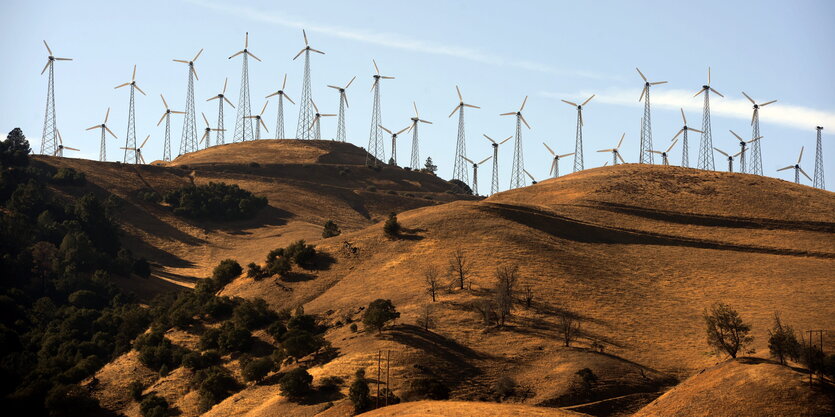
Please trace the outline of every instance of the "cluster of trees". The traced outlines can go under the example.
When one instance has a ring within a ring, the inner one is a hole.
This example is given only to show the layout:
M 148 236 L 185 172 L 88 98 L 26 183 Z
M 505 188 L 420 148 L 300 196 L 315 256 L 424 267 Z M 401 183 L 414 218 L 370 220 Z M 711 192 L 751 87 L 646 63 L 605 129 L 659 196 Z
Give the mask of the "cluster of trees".
M 145 276 L 151 272 L 146 261 L 135 259 L 129 251 L 121 246 L 118 227 L 112 217 L 120 201 L 111 195 L 105 201 L 90 193 L 72 202 L 58 197 L 47 188 L 48 182 L 58 186 L 83 184 L 84 175 L 68 168 L 56 171 L 47 165 L 31 163 L 29 144 L 20 129 L 14 129 L 0 145 L 0 250 L 0 358 L 0 395 L 5 413 L 10 415 L 91 414 L 99 406 L 78 384 L 116 356 L 130 349 L 131 341 L 146 329 L 151 320 L 151 314 L 113 284 L 111 277 L 117 275 L 127 276 L 136 271 Z
M 278 248 L 269 252 L 265 261 L 265 267 L 253 262 L 247 265 L 247 276 L 257 280 L 276 275 L 281 277 L 285 277 L 291 272 L 293 264 L 305 269 L 315 268 L 317 253 L 314 246 L 306 244 L 304 240 L 300 240 L 291 244 L 284 248 Z
M 211 182 L 207 185 L 188 186 L 166 193 L 163 197 L 163 201 L 172 207 L 174 214 L 194 219 L 225 220 L 235 220 L 252 218 L 261 209 L 267 206 L 267 198 L 253 195 L 252 193 L 237 186 L 220 183 Z

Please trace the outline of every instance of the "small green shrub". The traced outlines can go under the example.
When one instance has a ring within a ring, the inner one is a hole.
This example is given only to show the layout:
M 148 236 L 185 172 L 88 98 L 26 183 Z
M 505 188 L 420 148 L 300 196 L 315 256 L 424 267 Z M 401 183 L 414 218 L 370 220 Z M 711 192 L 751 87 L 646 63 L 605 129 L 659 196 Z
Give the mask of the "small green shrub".
M 296 368 L 283 375 L 279 381 L 281 393 L 292 400 L 297 400 L 302 398 L 311 392 L 311 385 L 313 378 L 305 368 Z
M 270 358 L 267 357 L 263 358 L 259 358 L 251 361 L 244 366 L 241 371 L 241 375 L 245 381 L 249 381 L 260 382 L 274 367 L 274 363 Z
M 235 220 L 252 218 L 261 209 L 267 206 L 267 198 L 254 196 L 251 192 L 244 190 L 235 185 L 230 185 L 223 183 L 211 182 L 207 185 L 195 186 L 188 186 L 165 194 L 164 201 L 171 206 L 175 214 L 194 219 L 207 219 L 219 221 Z
M 391 238 L 395 238 L 399 236 L 401 231 L 401 227 L 398 221 L 396 213 L 391 212 L 383 227 L 384 232 L 387 236 Z
M 323 238 L 328 238 L 337 236 L 341 234 L 341 231 L 338 225 L 332 220 L 328 220 L 324 225 L 322 235 Z
M 86 182 L 86 177 L 84 173 L 76 170 L 72 168 L 59 168 L 56 173 L 52 177 L 52 182 L 56 184 L 60 185 L 83 186 Z
M 140 410 L 143 417 L 166 417 L 169 413 L 169 404 L 164 398 L 156 394 L 151 394 L 143 399 L 140 404 Z
M 212 275 L 212 279 L 216 281 L 217 285 L 221 288 L 228 284 L 235 278 L 242 274 L 243 270 L 239 263 L 233 259 L 224 259 L 214 269 Z

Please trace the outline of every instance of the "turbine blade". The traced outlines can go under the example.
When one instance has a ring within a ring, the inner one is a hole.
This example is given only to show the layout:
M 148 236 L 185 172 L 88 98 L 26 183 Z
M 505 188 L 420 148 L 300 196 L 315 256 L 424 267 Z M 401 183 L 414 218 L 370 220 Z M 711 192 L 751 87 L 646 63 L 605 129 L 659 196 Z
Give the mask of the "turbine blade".
M 221 94 L 225 94 L 226 88 L 227 90 L 228 77 L 226 77 L 224 82 L 224 86 Z
M 182 63 L 189 64 L 189 61 L 186 60 L 174 59 L 171 61 Z
M 506 112 L 508 113 L 504 113 L 500 114 L 500 116 L 513 115 L 517 114 L 515 113 L 517 112 Z
M 721 97 L 725 98 L 724 97 L 724 96 L 720 93 L 711 87 L 709 89 L 713 92 Z
M 492 139 L 492 138 L 485 134 L 482 135 L 491 142 L 495 144 L 496 142 L 496 141 Z
M 579 106 L 575 103 L 565 100 L 561 100 L 561 101 L 574 107 L 575 107 Z
M 306 49 L 303 48 L 303 49 L 299 51 L 295 57 L 292 59 L 295 60 L 304 52 L 305 52 Z
M 737 134 L 735 132 L 731 130 L 729 130 L 731 134 L 732 133 L 737 139 L 739 139 L 740 142 L 744 142 L 744 140 Z
M 310 49 L 311 51 L 322 54 L 324 55 L 325 53 L 323 51 L 311 48 Z
M 398 135 L 409 129 L 411 125 L 410 126 L 406 126 L 408 127 L 402 129 L 396 133 L 394 134 Z M 331 116 L 333 116 L 332 114 Z
M 549 175 L 553 175 L 555 171 L 556 166 L 558 159 L 556 159 L 556 158 L 552 160 L 552 162 L 551 166 L 549 170 Z
M 535 182 L 536 181 L 534 177 L 527 171 L 523 169 L 523 171 L 530 179 L 531 177 L 531 180 Z
M 776 170 L 778 171 L 782 171 L 793 168 L 795 167 L 792 165 L 790 166 L 789 166 Z
M 244 53 L 244 51 L 242 50 L 238 52 L 229 57 L 228 59 L 232 59 L 233 58 Z
M 759 105 L 759 107 L 763 107 L 767 105 L 772 104 L 772 103 L 777 102 L 777 100 L 774 100 L 767 102 Z
M 103 124 L 106 124 L 109 118 L 110 107 L 109 106 L 106 112 L 106 116 L 104 120 Z
M 253 58 L 260 62 L 262 62 L 258 57 L 251 53 L 252 52 L 247 51 L 246 54 L 247 54 Z
M 41 76 L 44 73 L 47 68 L 51 65 L 53 61 L 49 60 L 48 60 L 43 69 L 41 73 Z
M 715 147 L 714 148 L 712 148 L 723 155 L 726 155 L 724 156 L 729 157 L 729 155 L 723 151 Z
M 192 62 L 197 60 L 200 55 L 202 54 L 203 50 L 203 48 L 200 49 L 200 50 L 195 56 L 192 60 Z
M 136 89 L 145 96 L 146 96 L 146 94 L 138 85 L 134 83 L 135 84 L 133 84 Z
M 584 106 L 592 100 L 596 95 L 594 93 L 593 95 L 589 97 L 586 101 L 582 103 L 582 106 Z
M 416 118 L 420 119 L 419 118 L 419 115 L 418 110 L 416 106 L 416 102 L 414 100 L 413 103 L 413 107 L 415 111 Z
M 163 95 L 161 93 L 160 95 L 162 101 L 163 101 L 165 109 L 168 110 L 169 108 L 169 106 L 167 104 L 166 100 L 165 100 Z M 108 111 L 109 113 L 109 108 Z M 106 119 L 105 122 L 106 124 Z
M 602 150 L 598 150 L 597 152 L 612 152 L 616 150 L 614 149 L 606 149 Z
M 354 76 L 344 88 L 345 89 L 346 89 L 353 83 L 356 78 L 356 76 Z
M 259 116 L 263 115 L 266 109 L 269 102 L 270 101 L 266 101 L 263 107 L 262 106 L 262 110 L 259 114 Z
M 519 112 L 523 111 L 524 107 L 525 107 L 528 96 L 525 96 L 525 97 L 521 106 L 519 110 Z
M 306 35 L 306 32 L 303 28 L 303 33 L 304 41 L 307 47 L 308 44 L 308 39 Z
M 813 181 L 811 177 L 800 167 L 798 165 L 798 168 L 803 175 L 808 179 L 811 181 Z
M 617 158 L 621 160 L 620 161 L 624 164 L 626 163 L 625 161 L 619 153 L 616 153 Z
M 285 89 L 286 85 L 287 77 L 287 72 L 286 74 L 285 72 L 284 77 L 281 90 L 283 91 Z
M 43 42 L 45 46 L 49 53 L 49 55 L 53 55 L 53 53 L 45 40 L 43 40 Z
M 80 151 L 80 149 L 69 147 L 68 146 L 64 146 L 63 149 L 67 150 Z
M 756 102 L 749 96 L 743 91 L 742 90 L 742 94 L 753 104 L 756 105 Z
M 653 82 L 649 84 L 651 85 L 658 85 L 668 83 L 668 81 L 662 81 L 660 82 Z
M 478 106 L 473 105 L 469 104 L 465 104 L 467 103 L 463 104 L 463 106 L 473 108 L 480 109 L 480 107 Z
M 703 131 L 696 129 L 688 127 L 687 130 L 688 130 L 700 133 L 704 133 Z
M 106 127 L 104 127 L 107 132 L 111 134 L 114 138 L 118 138 L 117 135 L 114 134 L 109 128 L 105 126 Z
M 512 138 L 513 138 L 513 135 L 512 135 L 508 137 L 507 138 L 500 142 L 499 141 L 499 145 L 500 145 L 506 142 Z
M 456 84 L 456 90 L 460 101 L 463 102 L 463 100 L 461 92 L 458 86 Z
M 193 74 L 198 81 L 199 81 L 199 79 L 198 75 L 194 66 L 192 65 L 190 68 Z
M 452 117 L 451 116 L 456 113 L 455 112 L 459 110 L 459 109 L 462 105 L 461 103 L 454 108 L 448 117 Z
M 524 117 L 520 112 L 519 116 L 521 120 L 528 128 L 529 129 L 531 129 L 530 125 L 528 123 L 525 119 Z
M 492 158 L 492 156 L 489 156 L 476 164 L 480 165 L 484 163 L 488 160 Z
M 133 68 L 132 79 L 132 81 L 135 81 L 136 69 L 137 68 L 136 63 Z
M 245 48 L 248 48 L 248 32 L 246 32 L 245 35 Z
M 130 85 L 130 82 L 128 82 L 123 84 L 122 84 L 115 87 L 113 88 L 116 89 L 129 85 Z
M 707 89 L 703 88 L 697 92 L 694 96 L 695 97 L 699 95 Z
M 275 96 L 279 94 L 278 90 L 277 92 L 272 93 L 267 96 L 265 96 L 265 98 L 269 98 Z M 215 98 L 217 98 L 216 96 Z
M 380 75 L 380 72 L 375 60 L 373 58 L 372 61 L 375 68 L 376 74 L 379 75 Z
M 391 132 L 390 130 L 386 128 L 381 125 L 378 124 L 379 127 L 385 131 L 390 134 L 392 134 L 392 130 Z
M 94 126 L 93 126 L 89 128 L 85 129 L 87 131 L 103 127 L 100 125 L 96 125 Z
M 804 148 L 802 145 L 801 149 L 797 162 L 797 164 L 800 164 L 802 157 L 804 149 Z
M 686 130 L 683 127 L 682 129 L 678 131 L 678 133 L 674 136 L 672 140 L 676 140 L 679 135 Z
M 224 101 L 228 103 L 232 108 L 236 108 L 235 107 L 231 101 L 227 99 L 224 95 Z
M 285 98 L 293 104 L 295 105 L 296 104 L 288 95 L 284 94 L 282 94 L 284 98 Z
M 476 163 L 474 162 L 468 158 L 462 155 L 460 155 L 462 159 L 466 160 L 466 161 L 471 163 L 474 164 Z
M 543 143 L 543 144 L 552 155 L 556 156 L 555 152 L 544 142 Z
M 676 144 L 677 144 L 678 140 L 676 138 L 670 146 L 669 146 L 665 152 L 665 153 L 669 153 Z
M 205 113 L 201 112 L 201 114 L 207 127 L 210 127 L 210 125 L 206 116 L 205 117 Z
M 311 99 L 310 101 L 311 103 L 314 107 L 316 113 L 319 113 L 319 110 L 317 106 L 313 100 Z
M 269 133 L 269 131 L 266 125 L 263 120 L 263 119 L 258 118 L 260 119 L 258 119 L 260 123 L 264 129 L 265 130 Z
M 327 87 L 339 90 L 341 88 L 336 86 L 331 85 L 327 85 Z
M 641 71 L 636 67 L 636 70 L 644 81 L 646 82 L 648 81 L 647 79 Z
M 685 126 L 687 125 L 687 123 L 685 115 L 683 111 L 683 108 L 680 108 L 681 113 L 683 121 Z
M 62 58 L 56 57 L 53 59 L 60 61 L 71 61 L 74 59 L 70 58 Z
M 145 139 L 139 147 L 139 149 L 140 149 L 145 146 L 145 145 L 149 139 L 150 137 L 150 135 L 147 135 Z
M 163 113 L 156 126 L 159 126 L 163 120 L 164 120 L 166 115 L 168 114 L 167 111 Z
M 642 92 L 640 96 L 638 102 L 642 101 L 643 97 L 645 94 L 647 90 L 647 89 L 646 85 L 642 90 Z
M 563 155 L 559 155 L 560 159 L 561 158 L 569 156 L 574 155 L 574 152 L 570 153 L 564 154 Z
M 625 137 L 625 132 L 624 132 L 619 142 L 618 143 L 617 147 L 614 149 L 619 149 L 622 144 L 623 141 Z

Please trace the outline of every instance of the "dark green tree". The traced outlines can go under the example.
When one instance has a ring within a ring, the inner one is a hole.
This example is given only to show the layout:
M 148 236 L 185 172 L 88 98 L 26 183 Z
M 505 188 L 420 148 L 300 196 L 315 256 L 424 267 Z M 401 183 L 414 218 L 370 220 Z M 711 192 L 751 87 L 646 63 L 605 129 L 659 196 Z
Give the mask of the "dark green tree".
M 361 368 L 356 371 L 354 379 L 349 389 L 349 398 L 354 406 L 354 413 L 359 414 L 367 410 L 370 406 L 371 402 L 369 385 L 365 377 L 365 370 Z
M 323 238 L 335 237 L 341 234 L 341 231 L 338 225 L 332 220 L 328 220 L 324 225 L 322 235 Z
M 384 224 L 383 228 L 384 232 L 387 236 L 391 238 L 396 238 L 400 236 L 401 226 L 398 221 L 396 213 L 392 212 Z
M 768 344 L 771 355 L 779 360 L 781 364 L 785 364 L 786 359 L 790 358 L 794 360 L 798 360 L 802 348 L 796 337 L 794 329 L 789 325 L 783 324 L 778 313 L 774 314 L 774 324 L 773 328 L 769 330 L 769 335 Z
M 378 299 L 371 302 L 365 311 L 362 320 L 364 325 L 371 328 L 377 329 L 378 333 L 382 333 L 382 329 L 386 326 L 386 324 L 400 317 L 400 313 L 396 311 L 395 307 L 391 301 L 387 299 Z
M 735 358 L 740 350 L 751 343 L 754 339 L 749 334 L 751 330 L 751 326 L 743 321 L 737 312 L 725 303 L 717 302 L 704 312 L 708 344 L 717 351 L 727 353 L 731 358 Z
M 283 375 L 279 381 L 281 393 L 292 400 L 297 400 L 302 398 L 311 392 L 311 385 L 313 378 L 305 368 L 296 368 Z

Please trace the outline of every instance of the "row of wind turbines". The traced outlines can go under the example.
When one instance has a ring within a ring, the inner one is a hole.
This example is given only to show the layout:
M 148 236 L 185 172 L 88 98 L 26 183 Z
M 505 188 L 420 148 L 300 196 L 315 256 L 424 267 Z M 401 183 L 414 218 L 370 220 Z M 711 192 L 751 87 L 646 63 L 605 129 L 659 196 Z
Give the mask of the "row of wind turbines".
M 156 126 L 165 121 L 162 161 L 171 161 L 171 116 L 182 114 L 184 118 L 178 154 L 180 155 L 211 146 L 214 132 L 214 145 L 225 144 L 224 107 L 228 105 L 237 111 L 233 142 L 262 139 L 261 129 L 269 133 L 264 117 L 269 101 L 265 101 L 260 113 L 253 114 L 250 109 L 248 58 L 261 62 L 249 49 L 247 32 L 244 48 L 228 58 L 242 57 L 241 87 L 237 109 L 226 95 L 228 77 L 221 92 L 205 101 L 218 101 L 218 121 L 212 127 L 205 113 L 201 113 L 205 126 L 202 137 L 197 141 L 196 114 L 194 102 L 194 79 L 199 80 L 194 64 L 202 53 L 203 48 L 191 59 L 173 59 L 188 66 L 187 89 L 185 111 L 171 110 L 164 96 L 159 94 L 165 110 Z M 670 165 L 669 156 L 681 136 L 682 150 L 681 166 L 689 167 L 688 131 L 701 134 L 697 168 L 714 170 L 714 150 L 727 159 L 729 171 L 733 172 L 733 163 L 738 157 L 740 172 L 762 175 L 762 169 L 759 127 L 759 109 L 775 102 L 775 100 L 759 104 L 746 94 L 742 93 L 753 104 L 752 137 L 749 141 L 730 131 L 739 142 L 740 152 L 731 154 L 713 146 L 710 119 L 709 97 L 711 93 L 725 97 L 710 86 L 711 76 L 708 68 L 708 82 L 693 97 L 704 94 L 704 106 L 701 130 L 689 127 L 682 108 L 683 126 L 664 150 L 653 149 L 650 98 L 651 87 L 667 83 L 667 81 L 649 81 L 641 70 L 635 68 L 644 83 L 639 99 L 644 105 L 641 128 L 639 163 L 654 163 L 654 155 L 660 155 L 662 165 Z M 448 117 L 458 114 L 458 129 L 452 178 L 470 185 L 474 193 L 478 193 L 477 168 L 492 158 L 493 164 L 491 193 L 499 192 L 498 147 L 514 137 L 510 189 L 525 186 L 525 176 L 536 182 L 533 176 L 525 169 L 522 154 L 522 125 L 531 129 L 522 113 L 528 100 L 526 96 L 518 110 L 499 114 L 515 117 L 515 134 L 499 142 L 484 134 L 493 148 L 493 154 L 477 162 L 467 157 L 464 108 L 481 109 L 464 101 L 460 88 L 455 86 L 459 101 Z M 399 130 L 383 127 L 381 115 L 381 81 L 396 78 L 381 74 L 376 61 L 372 60 L 375 71 L 371 88 L 373 99 L 367 163 L 377 165 L 385 162 L 384 133 L 391 137 L 391 155 L 387 163 L 397 165 L 397 140 L 399 135 L 411 132 L 412 138 L 409 168 L 420 169 L 419 125 L 433 123 L 421 118 L 414 101 L 415 114 L 407 126 Z M 339 93 L 339 114 L 322 113 L 311 96 L 310 53 L 325 54 L 325 52 L 311 47 L 303 30 L 305 46 L 293 57 L 294 61 L 304 53 L 304 72 L 296 133 L 297 139 L 321 139 L 321 118 L 338 116 L 335 140 L 346 141 L 345 116 L 348 107 L 347 90 L 355 80 L 355 75 L 345 86 L 327 85 Z M 48 43 L 44 42 L 50 56 L 41 74 L 49 68 L 49 85 L 41 153 L 63 156 L 63 150 L 78 150 L 64 145 L 55 123 L 53 62 L 73 59 L 54 57 Z M 130 80 L 114 88 L 129 87 L 128 127 L 125 142 L 123 163 L 146 163 L 141 153 L 150 135 L 138 147 L 136 143 L 135 110 L 135 90 L 146 95 L 136 82 L 136 64 Z M 566 100 L 561 100 L 577 110 L 574 152 L 559 154 L 543 142 L 552 159 L 549 175 L 559 177 L 559 159 L 574 156 L 573 173 L 584 169 L 583 148 L 583 110 L 596 95 L 592 95 L 580 104 Z M 277 107 L 275 137 L 284 139 L 284 100 L 297 104 L 286 93 L 287 73 L 280 88 L 264 98 L 277 97 Z M 800 161 L 781 170 L 795 168 L 795 182 L 799 182 L 800 173 L 810 179 L 816 187 L 824 188 L 820 136 L 822 128 L 818 126 L 818 139 L 814 181 L 800 167 Z M 101 134 L 99 160 L 106 160 L 106 135 L 118 138 L 107 125 L 110 112 L 108 108 L 103 122 L 86 130 L 99 129 Z M 612 153 L 612 165 L 626 162 L 620 152 L 625 132 L 616 147 L 597 151 Z M 472 182 L 468 177 L 468 164 L 473 170 Z

